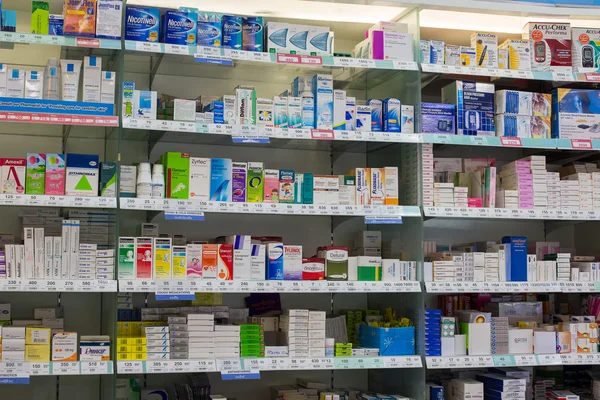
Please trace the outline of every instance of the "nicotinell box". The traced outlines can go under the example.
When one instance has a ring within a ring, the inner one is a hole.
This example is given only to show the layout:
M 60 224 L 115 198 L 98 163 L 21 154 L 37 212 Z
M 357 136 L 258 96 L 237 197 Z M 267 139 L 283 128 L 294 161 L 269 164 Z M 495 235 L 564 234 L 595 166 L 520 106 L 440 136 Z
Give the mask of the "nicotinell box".
M 415 128 L 414 111 L 414 106 L 410 105 L 401 105 L 401 133 L 414 133 Z
M 287 108 L 288 128 L 301 128 L 303 123 L 302 120 L 302 97 L 287 97 Z
M 96 37 L 100 38 L 117 39 L 121 39 L 121 27 L 123 0 L 97 0 L 97 16 Z
M 456 81 L 442 89 L 442 102 L 448 104 L 456 105 L 456 121 L 457 119 L 456 133 L 460 135 L 471 135 L 475 136 L 480 135 L 495 135 L 494 100 L 494 84 L 462 81 Z
M 260 16 L 250 17 L 243 16 L 242 19 L 242 49 L 245 51 L 249 51 L 262 52 L 264 45 L 264 34 L 263 36 L 264 24 L 263 17 Z
M 267 267 L 266 278 L 268 280 L 284 280 L 283 250 L 283 243 L 267 243 L 266 247 L 267 257 Z
M 356 130 L 356 97 L 346 97 L 345 128 L 345 130 L 352 131 Z
M 153 279 L 170 279 L 172 276 L 172 239 L 168 238 L 153 238 Z
M 222 14 L 207 12 L 198 12 L 197 33 L 197 44 L 201 46 L 214 47 L 221 47 L 223 38 L 222 33 Z
M 317 74 L 313 78 L 313 87 L 315 102 L 315 128 L 320 129 L 329 130 L 333 129 L 333 79 L 332 75 Z
M 227 15 L 223 15 L 222 19 L 223 33 L 223 47 L 238 50 L 242 50 L 243 44 L 243 18 L 240 16 Z
M 525 25 L 523 29 L 522 38 L 530 41 L 530 46 L 532 57 L 531 62 L 533 71 L 539 71 L 570 72 L 572 69 L 572 52 L 571 29 L 569 23 L 546 23 L 530 22 Z
M 376 132 L 381 132 L 383 129 L 383 106 L 381 101 L 376 99 L 368 100 L 367 105 L 371 107 L 371 131 Z
M 232 202 L 246 202 L 247 173 L 248 169 L 248 164 L 241 162 L 232 162 Z
M 264 172 L 264 202 L 275 203 L 279 203 L 279 170 L 265 169 Z
M 283 245 L 283 264 L 284 280 L 301 280 L 302 278 L 303 265 L 302 260 L 302 246 L 297 246 Z
M 348 278 L 348 251 L 347 247 L 332 247 L 324 247 L 322 253 L 325 260 L 325 277 L 327 280 L 342 281 L 346 281 Z
M 66 164 L 65 194 L 73 196 L 98 196 L 99 169 L 99 155 L 75 154 L 68 154 Z
M 66 0 L 64 4 L 64 21 L 63 34 L 66 36 L 95 36 L 96 32 L 96 14 L 97 0 Z
M 248 162 L 247 179 L 247 191 L 246 195 L 247 199 L 247 202 L 263 202 L 264 176 L 264 168 L 262 162 Z
M 389 98 L 383 101 L 383 127 L 385 132 L 401 132 L 401 105 L 400 100 L 393 98 Z
M 159 43 L 160 29 L 160 10 L 157 8 L 126 6 L 125 33 L 125 39 L 128 40 Z
M 211 159 L 205 158 L 189 157 L 189 163 L 190 167 L 189 172 L 189 195 L 190 199 L 196 199 L 206 201 L 210 200 L 211 167 Z
M 368 132 L 371 131 L 371 107 L 367 105 L 356 105 L 356 131 L 364 131 Z
M 189 197 L 190 165 L 190 157 L 188 153 L 172 152 L 166 152 L 161 158 L 163 164 L 166 172 L 165 181 L 166 185 L 165 198 L 188 199 Z
M 195 45 L 197 41 L 196 37 L 198 16 L 196 12 L 190 12 L 167 10 L 163 16 L 162 33 L 162 38 L 164 43 L 182 45 Z
M 293 170 L 279 170 L 279 202 L 286 203 L 293 203 L 295 199 L 294 184 L 295 178 L 295 174 Z
M 346 130 L 346 119 L 347 99 L 345 90 L 333 90 L 333 130 Z
M 37 153 L 27 153 L 26 180 L 25 194 L 44 194 L 45 192 L 46 159 L 46 155 Z
M 600 29 L 584 28 L 572 28 L 572 56 L 573 64 L 572 66 L 575 73 L 584 73 L 596 75 L 600 70 L 599 57 L 600 59 Z
M 370 204 L 382 205 L 385 201 L 385 183 L 386 179 L 385 174 L 385 168 L 370 168 L 370 181 L 371 185 L 370 190 Z
M 256 91 L 253 89 L 240 88 L 236 88 L 236 104 L 237 110 L 235 116 L 235 123 L 245 125 L 256 125 Z
M 232 197 L 232 163 L 231 159 L 217 158 L 213 158 L 211 161 L 210 188 L 210 201 L 231 201 Z
M 529 40 L 518 40 L 508 39 L 500 45 L 500 49 L 504 49 L 508 51 L 508 69 L 515 70 L 531 70 L 532 66 L 531 56 L 531 48 Z
M 302 280 L 325 280 L 325 260 L 322 258 L 306 258 L 302 260 Z
M 118 273 L 118 279 L 131 279 L 135 278 L 135 243 L 136 239 L 132 237 L 119 237 Z
M 498 35 L 494 33 L 473 33 L 471 36 L 471 47 L 476 48 L 476 58 L 478 67 L 491 68 L 498 68 Z
M 152 279 L 153 275 L 153 237 L 137 237 L 135 240 L 135 278 L 140 279 Z M 119 275 L 120 277 L 121 268 L 119 265 Z M 129 248 L 132 245 L 128 244 Z

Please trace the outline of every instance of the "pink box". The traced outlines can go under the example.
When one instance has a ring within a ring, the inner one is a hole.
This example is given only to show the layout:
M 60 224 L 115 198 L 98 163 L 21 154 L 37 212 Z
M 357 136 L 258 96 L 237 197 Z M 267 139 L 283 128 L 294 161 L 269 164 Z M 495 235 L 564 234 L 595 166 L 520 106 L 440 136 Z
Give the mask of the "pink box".
M 45 195 L 64 195 L 65 191 L 65 158 L 63 154 L 46 154 L 46 166 L 45 189 Z
M 472 208 L 479 208 L 483 207 L 483 199 L 481 198 L 468 198 L 468 206 Z

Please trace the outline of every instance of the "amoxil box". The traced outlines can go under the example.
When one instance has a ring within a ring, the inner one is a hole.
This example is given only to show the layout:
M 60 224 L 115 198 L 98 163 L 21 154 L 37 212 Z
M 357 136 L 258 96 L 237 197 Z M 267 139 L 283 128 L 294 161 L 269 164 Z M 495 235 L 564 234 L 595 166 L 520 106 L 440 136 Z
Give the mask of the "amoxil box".
M 220 280 L 233 280 L 233 246 L 225 244 L 218 244 L 217 273 L 217 278 Z
M 94 37 L 96 33 L 96 14 L 97 0 L 66 0 L 64 7 L 64 21 L 63 34 L 66 36 L 87 36 Z

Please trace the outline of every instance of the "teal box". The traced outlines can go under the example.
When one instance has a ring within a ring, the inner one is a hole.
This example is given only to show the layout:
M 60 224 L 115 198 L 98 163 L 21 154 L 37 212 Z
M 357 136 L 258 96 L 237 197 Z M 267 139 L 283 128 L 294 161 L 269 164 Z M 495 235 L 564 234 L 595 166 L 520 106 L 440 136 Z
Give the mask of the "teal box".
M 360 326 L 359 331 L 359 344 L 361 347 L 374 348 L 379 348 L 379 356 L 388 356 L 415 355 L 415 327 L 389 328 L 378 328 L 367 326 Z
M 102 162 L 100 168 L 100 197 L 116 197 L 117 163 L 115 162 Z
M 313 173 L 303 173 L 302 196 L 302 204 L 313 204 L 314 177 Z

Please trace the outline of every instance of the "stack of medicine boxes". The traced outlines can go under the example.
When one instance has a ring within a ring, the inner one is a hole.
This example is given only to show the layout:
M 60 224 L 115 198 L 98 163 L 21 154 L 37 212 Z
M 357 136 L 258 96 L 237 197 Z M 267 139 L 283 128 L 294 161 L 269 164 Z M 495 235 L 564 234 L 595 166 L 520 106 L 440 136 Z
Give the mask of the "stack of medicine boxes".
M 25 361 L 25 348 L 26 342 L 25 331 L 25 327 L 20 327 L 2 326 L 2 361 Z
M 525 399 L 526 397 L 527 386 L 526 379 L 521 379 L 505 376 L 498 374 L 483 374 L 479 375 L 476 375 L 476 379 L 484 384 L 485 398 L 498 398 L 502 399 L 511 398 L 520 398 Z
M 215 348 L 215 335 L 214 314 L 187 314 L 187 336 L 184 334 L 180 335 L 178 343 L 181 347 L 183 351 L 187 341 L 188 353 L 188 359 L 196 359 L 217 358 L 217 353 L 222 348 Z M 238 355 L 232 357 L 239 357 Z
M 167 345 L 170 346 L 170 359 L 188 359 L 188 333 L 187 318 L 178 316 L 169 316 L 167 319 L 170 338 L 159 344 Z
M 289 357 L 309 357 L 308 322 L 309 324 L 309 311 L 302 309 L 291 309 L 286 311 L 286 315 L 280 316 L 280 329 L 286 333 L 289 351 Z
M 434 206 L 434 181 L 433 144 L 422 144 L 422 168 L 423 174 L 422 183 L 423 189 L 422 193 L 423 199 L 423 206 Z
M 170 359 L 170 330 L 168 326 L 145 326 L 144 331 L 146 336 L 147 346 L 147 360 L 151 360 Z
M 456 319 L 453 317 L 441 317 L 441 333 L 442 331 L 441 340 L 441 346 L 442 356 L 451 356 L 455 355 L 454 346 L 455 341 Z
M 240 358 L 240 345 L 241 331 L 240 326 L 235 326 L 215 325 L 214 329 L 215 343 L 215 358 Z M 263 355 L 264 353 L 264 342 L 263 344 Z
M 309 311 L 308 318 L 309 357 L 325 357 L 325 346 L 326 332 L 325 328 L 326 322 L 326 311 Z
M 353 353 L 353 344 L 351 343 L 335 343 L 335 357 L 351 357 Z
M 425 309 L 425 356 L 442 356 L 441 343 L 441 310 L 429 309 Z
M 240 326 L 216 326 L 215 329 L 220 328 L 227 328 L 227 331 L 232 333 L 236 331 L 230 328 L 236 328 L 237 330 L 237 338 L 239 345 L 241 357 L 265 357 L 264 328 L 261 324 L 245 324 Z M 220 335 L 221 332 L 217 333 Z
M 508 354 L 508 338 L 509 326 L 508 317 L 491 317 L 491 350 L 492 354 L 497 355 Z
M 25 360 L 33 362 L 50 362 L 51 333 L 51 329 L 44 327 L 37 327 L 29 326 L 25 328 Z

